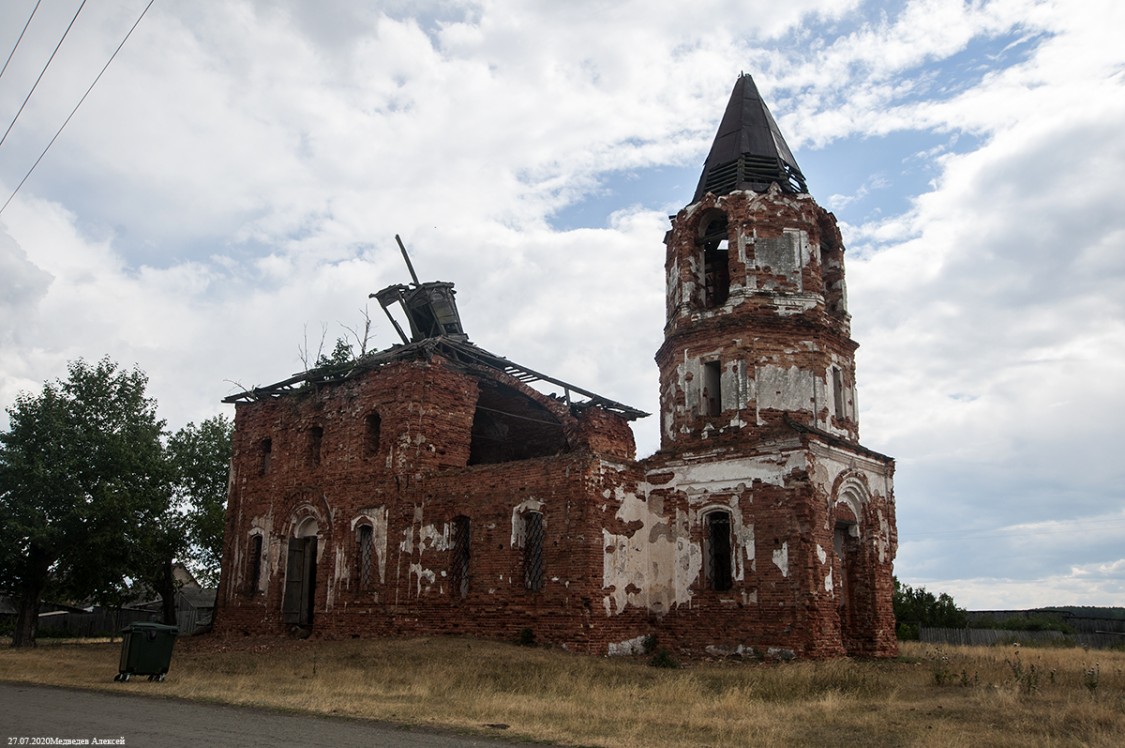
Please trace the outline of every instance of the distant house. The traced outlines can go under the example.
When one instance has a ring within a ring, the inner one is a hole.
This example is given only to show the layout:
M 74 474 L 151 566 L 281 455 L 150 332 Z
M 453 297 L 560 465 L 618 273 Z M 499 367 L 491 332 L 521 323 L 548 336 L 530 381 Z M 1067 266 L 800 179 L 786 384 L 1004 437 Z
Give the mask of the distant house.
M 385 311 L 400 303 L 410 336 L 387 311 L 403 343 L 342 366 L 327 366 L 237 395 L 232 467 L 216 628 L 218 632 L 335 637 L 454 633 L 496 638 L 530 637 L 591 654 L 637 653 L 653 643 L 687 653 L 756 653 L 775 657 L 892 656 L 896 653 L 892 568 L 897 546 L 892 459 L 859 444 L 855 359 L 845 287 L 844 246 L 834 216 L 816 204 L 779 129 L 749 76 L 738 78 L 692 201 L 675 216 L 664 240 L 667 322 L 659 351 L 661 446 L 656 455 L 637 461 L 630 421 L 648 414 L 510 361 L 471 343 L 462 329 L 450 282 L 389 286 L 375 295 Z
M 217 590 L 213 588 L 203 588 L 187 568 L 182 563 L 175 563 L 173 567 L 173 578 L 177 588 L 175 600 L 177 624 L 180 635 L 189 635 L 209 630 L 213 619 Z M 149 598 L 133 607 L 148 611 L 154 616 L 153 620 L 159 620 L 162 610 L 162 601 L 159 597 Z
M 47 637 L 94 637 L 119 635 L 122 629 L 135 622 L 159 621 L 162 613 L 162 600 L 147 593 L 141 598 L 117 608 L 94 605 L 80 607 L 49 602 L 42 603 L 37 626 L 37 635 Z M 202 588 L 188 570 L 179 563 L 173 566 L 173 575 L 178 587 L 176 595 L 177 625 L 181 636 L 209 630 L 213 617 L 217 590 Z M 17 601 L 10 597 L 0 596 L 0 626 L 13 627 L 16 619 Z

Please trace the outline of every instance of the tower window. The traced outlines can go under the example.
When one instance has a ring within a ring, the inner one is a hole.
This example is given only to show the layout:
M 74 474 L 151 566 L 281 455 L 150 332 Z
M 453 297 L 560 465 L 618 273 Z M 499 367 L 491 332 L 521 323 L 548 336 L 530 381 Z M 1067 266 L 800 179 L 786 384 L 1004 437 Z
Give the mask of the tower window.
M 711 361 L 703 363 L 703 378 L 702 393 L 703 411 L 706 416 L 719 416 L 722 411 L 722 403 L 721 380 L 722 367 L 720 361 Z
M 831 371 L 833 392 L 834 408 L 835 417 L 840 420 L 845 419 L 844 394 L 843 379 L 841 370 L 837 367 L 832 367 Z
M 259 453 L 260 457 L 259 464 L 259 475 L 265 475 L 269 472 L 272 448 L 272 441 L 269 437 L 261 440 L 259 447 Z
M 716 591 L 726 591 L 732 588 L 732 568 L 731 517 L 728 511 L 712 511 L 705 516 L 706 574 L 709 588 Z
M 373 411 L 365 417 L 364 450 L 365 456 L 370 457 L 376 455 L 379 449 L 381 426 L 381 418 L 378 412 Z
M 704 219 L 701 223 L 701 230 L 699 242 L 702 248 L 703 270 L 703 307 L 714 308 L 726 302 L 729 296 L 730 281 L 728 227 L 726 214 L 716 211 L 712 217 Z
M 307 455 L 308 463 L 313 466 L 319 465 L 321 461 L 321 454 L 323 441 L 324 431 L 323 427 L 319 426 L 310 427 L 308 434 Z

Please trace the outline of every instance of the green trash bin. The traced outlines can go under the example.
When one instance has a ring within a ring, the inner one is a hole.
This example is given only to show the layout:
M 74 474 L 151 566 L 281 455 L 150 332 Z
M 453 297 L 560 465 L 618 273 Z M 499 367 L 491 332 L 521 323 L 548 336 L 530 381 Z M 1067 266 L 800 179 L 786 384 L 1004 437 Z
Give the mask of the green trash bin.
M 176 626 L 147 622 L 136 622 L 122 630 L 123 640 L 119 668 L 119 673 L 115 676 L 114 681 L 128 681 L 133 675 L 147 675 L 150 681 L 163 681 L 169 668 L 173 646 L 178 630 Z

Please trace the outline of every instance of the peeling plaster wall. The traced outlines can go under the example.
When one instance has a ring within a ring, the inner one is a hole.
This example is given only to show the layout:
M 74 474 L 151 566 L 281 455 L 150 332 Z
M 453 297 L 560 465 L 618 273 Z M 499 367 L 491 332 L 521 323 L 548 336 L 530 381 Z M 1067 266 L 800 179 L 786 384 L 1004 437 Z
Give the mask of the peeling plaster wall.
M 891 461 L 859 446 L 854 359 L 843 274 L 843 246 L 833 217 L 808 197 L 771 191 L 709 196 L 678 214 L 668 238 L 666 339 L 656 357 L 660 373 L 662 451 L 639 463 L 627 421 L 599 407 L 576 411 L 499 372 L 433 359 L 392 363 L 335 385 L 303 388 L 285 396 L 238 404 L 217 632 L 281 632 L 286 548 L 300 521 L 314 515 L 318 523 L 313 635 L 335 637 L 461 633 L 510 640 L 527 627 L 541 640 L 596 654 L 638 654 L 650 634 L 685 653 L 755 653 L 779 657 L 895 654 L 890 576 L 897 544 Z M 497 452 L 502 462 L 469 465 L 476 398 L 498 386 L 558 419 L 566 443 L 557 453 L 516 460 L 518 450 Z M 730 291 L 722 305 L 705 309 L 702 256 L 695 240 L 700 219 L 717 210 L 727 213 Z M 527 511 L 543 513 L 543 588 L 528 589 L 524 572 Z M 265 539 L 259 590 L 246 585 L 248 536 L 257 527 Z M 716 543 L 706 517 L 717 510 L 729 514 L 730 559 L 709 556 Z M 359 590 L 357 527 L 372 526 L 373 575 Z M 469 519 L 468 583 L 456 566 L 454 519 Z M 382 426 L 374 449 L 363 424 L 373 412 Z M 708 570 L 729 562 L 730 585 L 716 583 Z M 270 468 L 262 470 L 262 440 L 271 439 Z M 311 433 L 319 433 L 320 453 L 311 456 Z M 718 414 L 706 399 L 718 395 Z
M 239 582 L 246 571 L 246 539 L 253 525 L 266 537 L 261 592 L 225 581 L 217 632 L 286 631 L 281 617 L 287 540 L 305 517 L 316 516 L 319 528 L 312 632 L 318 637 L 462 632 L 513 640 L 522 628 L 532 628 L 541 640 L 558 642 L 580 651 L 606 652 L 609 642 L 626 639 L 622 627 L 592 624 L 602 596 L 600 547 L 602 533 L 600 505 L 605 487 L 639 483 L 631 430 L 620 416 L 595 408 L 571 414 L 566 404 L 528 390 L 527 395 L 559 418 L 572 449 L 559 455 L 468 466 L 478 374 L 457 370 L 436 359 L 428 364 L 399 362 L 338 385 L 302 391 L 285 397 L 237 405 L 234 468 L 224 555 L 224 579 Z M 532 509 L 543 512 L 546 535 L 543 557 L 546 578 L 542 591 L 525 589 L 523 512 Z M 452 587 L 453 520 L 460 515 L 469 518 L 471 543 L 467 595 Z M 372 571 L 368 589 L 359 590 L 357 529 L 361 523 L 372 526 Z M 379 447 L 371 452 L 363 422 L 371 411 L 380 415 Z M 309 459 L 307 434 L 313 426 L 322 429 L 322 450 L 318 460 Z M 270 466 L 262 472 L 260 442 L 268 437 L 272 442 Z M 524 393 L 523 384 L 495 371 L 505 387 Z
M 690 541 L 687 512 L 680 510 L 669 516 L 665 515 L 658 500 L 650 504 L 632 494 L 619 497 L 620 507 L 614 517 L 634 529 L 628 533 L 615 534 L 603 527 L 602 542 L 604 550 L 602 585 L 605 592 L 602 601 L 606 616 L 622 613 L 628 604 L 657 613 L 665 613 L 677 606 L 691 604 L 690 587 L 702 568 L 702 551 L 699 543 Z
M 668 317 L 665 342 L 656 356 L 661 372 L 662 449 L 671 450 L 689 448 L 700 438 L 714 441 L 755 439 L 776 428 L 786 417 L 814 425 L 849 439 L 858 440 L 858 423 L 854 401 L 854 343 L 850 339 L 850 324 L 842 298 L 842 243 L 834 219 L 807 195 L 770 193 L 736 192 L 718 197 L 710 195 L 676 215 L 667 239 Z M 700 225 L 717 211 L 725 212 L 728 221 L 730 290 L 725 304 L 709 309 L 703 302 L 701 247 L 696 243 Z M 723 369 L 722 388 L 723 413 L 719 417 L 709 416 L 703 404 L 701 368 L 706 361 L 720 361 Z M 830 379 L 832 366 L 839 367 L 847 384 L 843 416 L 837 416 Z

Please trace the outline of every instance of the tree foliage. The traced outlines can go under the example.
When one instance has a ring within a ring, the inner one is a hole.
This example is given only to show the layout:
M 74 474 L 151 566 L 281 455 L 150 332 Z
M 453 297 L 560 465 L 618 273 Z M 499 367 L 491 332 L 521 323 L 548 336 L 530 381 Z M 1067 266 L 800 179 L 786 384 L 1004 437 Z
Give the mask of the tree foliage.
M 204 421 L 198 426 L 191 422 L 170 437 L 164 452 L 169 479 L 169 493 L 155 522 L 136 528 L 138 558 L 133 570 L 138 595 L 148 598 L 155 594 L 161 598 L 163 623 L 176 625 L 176 594 L 178 589 L 173 570 L 176 562 L 183 563 L 204 586 L 217 582 L 222 543 L 223 523 L 229 465 L 232 423 L 221 415 Z
M 336 340 L 331 356 L 323 353 L 318 356 L 312 371 L 323 373 L 331 373 L 345 370 L 356 360 L 351 346 L 345 338 L 341 337 Z
M 204 586 L 217 585 L 222 549 L 233 423 L 225 415 L 219 415 L 202 421 L 198 426 L 192 422 L 178 431 L 168 440 L 167 453 L 173 476 L 173 493 L 176 507 L 183 512 L 185 547 L 179 555 Z
M 107 357 L 92 365 L 80 359 L 69 364 L 67 379 L 46 383 L 39 395 L 21 394 L 9 410 L 10 429 L 0 436 L 0 556 L 0 584 L 19 599 L 19 612 L 12 646 L 33 646 L 40 602 L 47 589 L 63 598 L 121 604 L 125 591 L 123 582 L 145 554 L 137 529 L 155 525 L 166 507 L 170 489 L 170 476 L 161 441 L 165 423 L 156 416 L 156 402 L 146 396 L 147 376 L 137 368 L 122 371 Z
M 147 376 L 137 368 L 125 371 L 106 357 L 93 365 L 81 360 L 68 364 L 68 378 L 46 383 L 39 394 L 21 394 L 9 409 L 10 430 L 0 435 L 0 591 L 17 597 L 19 610 L 12 646 L 34 645 L 39 608 L 45 594 L 69 602 L 95 602 L 117 607 L 137 595 L 162 597 L 164 622 L 175 623 L 173 563 L 183 561 L 205 584 L 218 578 L 232 429 L 231 420 L 221 415 L 180 429 L 164 445 L 165 423 L 156 416 L 156 401 L 146 396 Z
M 936 596 L 922 587 L 915 588 L 901 584 L 896 577 L 894 581 L 893 605 L 899 639 L 918 639 L 919 627 L 965 628 L 968 622 L 966 611 L 956 605 L 952 597 L 944 592 Z

